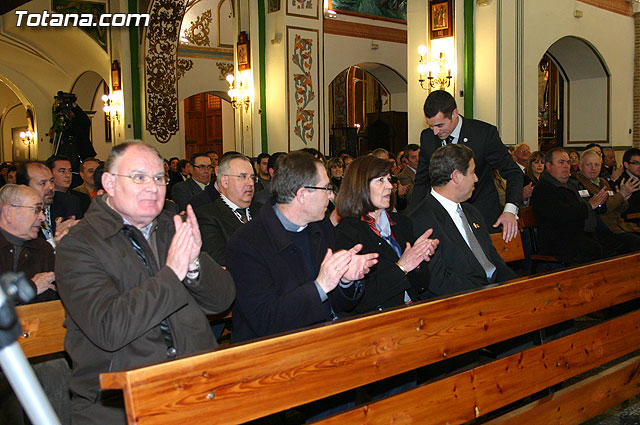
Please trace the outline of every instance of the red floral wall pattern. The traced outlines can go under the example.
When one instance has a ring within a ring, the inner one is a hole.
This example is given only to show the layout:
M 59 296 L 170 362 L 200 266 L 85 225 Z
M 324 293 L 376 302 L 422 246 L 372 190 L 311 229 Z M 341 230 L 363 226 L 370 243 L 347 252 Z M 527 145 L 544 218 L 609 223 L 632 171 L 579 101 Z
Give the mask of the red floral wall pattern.
M 318 148 L 318 111 L 319 107 L 317 91 L 319 86 L 318 81 L 317 59 L 318 49 L 318 31 L 300 28 L 287 27 L 287 57 L 288 93 L 289 129 L 289 149 L 294 150 L 309 147 Z

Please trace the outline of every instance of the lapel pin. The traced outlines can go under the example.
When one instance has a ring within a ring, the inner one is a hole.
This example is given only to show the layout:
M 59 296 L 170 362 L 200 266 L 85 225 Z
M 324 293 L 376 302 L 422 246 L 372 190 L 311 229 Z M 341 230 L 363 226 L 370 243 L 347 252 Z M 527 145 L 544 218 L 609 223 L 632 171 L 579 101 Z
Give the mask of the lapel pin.
M 469 142 L 468 141 L 468 138 L 464 138 L 463 141 L 465 143 Z
M 477 229 L 481 227 L 476 223 L 474 221 L 473 225 L 475 229 L 476 228 Z

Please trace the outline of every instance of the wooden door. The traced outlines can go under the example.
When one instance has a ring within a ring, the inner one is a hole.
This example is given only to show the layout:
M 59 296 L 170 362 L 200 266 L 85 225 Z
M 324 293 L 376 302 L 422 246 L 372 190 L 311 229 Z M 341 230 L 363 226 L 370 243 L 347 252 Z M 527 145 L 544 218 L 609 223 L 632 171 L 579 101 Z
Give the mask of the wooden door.
M 222 153 L 222 109 L 221 100 L 219 97 L 206 93 L 199 93 L 184 100 L 185 120 L 185 150 L 187 159 L 196 153 L 203 153 L 214 149 L 220 157 Z

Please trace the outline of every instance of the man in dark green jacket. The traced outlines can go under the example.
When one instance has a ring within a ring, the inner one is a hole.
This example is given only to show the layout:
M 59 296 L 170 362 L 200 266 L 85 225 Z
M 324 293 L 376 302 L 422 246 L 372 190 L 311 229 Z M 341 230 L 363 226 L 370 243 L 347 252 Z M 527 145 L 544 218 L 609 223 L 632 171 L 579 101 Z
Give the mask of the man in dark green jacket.
M 106 194 L 93 202 L 84 219 L 64 238 L 57 251 L 56 272 L 59 293 L 67 312 L 65 348 L 74 363 L 70 385 L 72 396 L 72 423 L 118 424 L 126 422 L 120 392 L 115 396 L 100 390 L 98 378 L 100 373 L 132 368 L 216 347 L 217 343 L 205 315 L 225 311 L 236 297 L 232 277 L 200 249 L 202 244 L 196 218 L 191 207 L 187 209 L 186 220 L 162 211 L 167 183 L 161 157 L 154 148 L 139 142 L 127 142 L 113 148 L 106 163 L 102 181 Z

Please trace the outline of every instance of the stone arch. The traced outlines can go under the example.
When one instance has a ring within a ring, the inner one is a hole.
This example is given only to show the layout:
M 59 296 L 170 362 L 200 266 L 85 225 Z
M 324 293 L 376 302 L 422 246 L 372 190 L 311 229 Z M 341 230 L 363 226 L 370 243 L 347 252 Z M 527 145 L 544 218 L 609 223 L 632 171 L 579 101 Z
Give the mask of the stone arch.
M 563 87 L 559 91 L 559 109 L 558 118 L 559 122 L 558 131 L 564 146 L 583 146 L 590 143 L 610 144 L 611 94 L 610 71 L 602 55 L 594 45 L 586 39 L 574 36 L 565 36 L 552 43 L 545 52 L 545 56 L 550 58 L 558 69 L 559 78 L 563 80 Z

